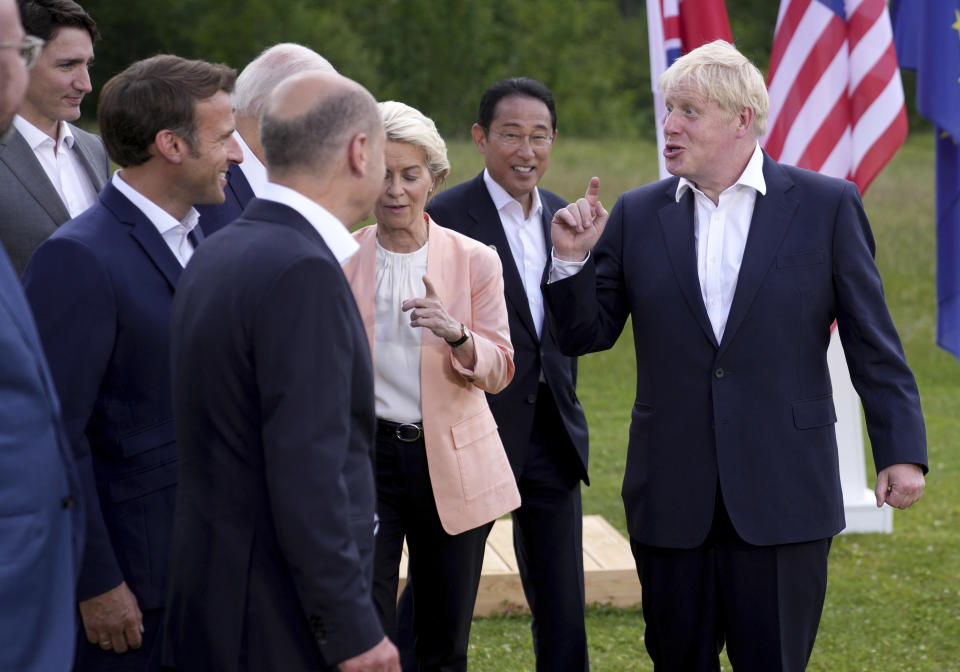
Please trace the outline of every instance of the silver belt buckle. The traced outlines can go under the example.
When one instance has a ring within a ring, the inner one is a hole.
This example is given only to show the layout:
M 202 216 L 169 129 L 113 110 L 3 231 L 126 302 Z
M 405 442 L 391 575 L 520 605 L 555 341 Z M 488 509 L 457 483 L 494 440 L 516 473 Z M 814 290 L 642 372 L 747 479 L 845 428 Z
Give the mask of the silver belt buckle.
M 403 442 L 414 442 L 418 440 L 423 436 L 421 427 L 414 423 L 400 423 L 395 430 L 395 435 L 397 439 Z

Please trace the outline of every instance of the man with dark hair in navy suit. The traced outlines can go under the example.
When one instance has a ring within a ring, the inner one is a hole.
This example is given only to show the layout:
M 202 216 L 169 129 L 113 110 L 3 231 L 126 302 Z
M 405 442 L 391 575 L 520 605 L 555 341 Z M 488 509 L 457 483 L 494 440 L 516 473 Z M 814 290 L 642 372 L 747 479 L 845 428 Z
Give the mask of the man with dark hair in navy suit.
M 426 208 L 439 225 L 452 229 L 493 247 L 501 258 L 516 372 L 510 386 L 488 399 L 520 489 L 522 505 L 512 513 L 516 555 L 524 592 L 532 613 L 532 630 L 538 671 L 583 671 L 589 668 L 584 618 L 585 604 L 583 571 L 581 481 L 587 483 L 588 439 L 586 420 L 576 394 L 577 361 L 560 353 L 550 327 L 544 321 L 543 299 L 540 286 L 548 262 L 551 217 L 567 202 L 537 185 L 549 166 L 551 148 L 556 138 L 557 115 L 552 94 L 540 81 L 519 77 L 492 84 L 481 98 L 477 121 L 472 128 L 473 140 L 485 159 L 485 170 L 475 178 L 437 194 Z
M 804 670 L 812 652 L 827 587 L 827 558 L 832 537 L 845 527 L 827 352 L 833 321 L 837 324 L 851 376 L 862 401 L 877 471 L 876 503 L 907 509 L 922 496 L 927 468 L 925 432 L 917 388 L 883 298 L 871 231 L 854 183 L 776 163 L 757 144 L 765 129 L 768 97 L 762 73 L 731 45 L 718 40 L 682 56 L 660 78 L 668 112 L 664 122 L 666 167 L 675 177 L 623 193 L 609 217 L 599 200 L 599 180 L 593 177 L 585 197 L 557 213 L 553 222 L 554 264 L 544 293 L 562 350 L 575 355 L 612 347 L 630 315 L 636 352 L 637 384 L 622 493 L 632 545 L 642 586 L 647 649 L 658 670 L 716 670 L 724 643 L 734 670 Z
M 28 672 L 67 672 L 72 664 L 75 633 L 75 583 L 81 560 L 83 523 L 76 466 L 62 421 L 56 392 L 23 290 L 3 249 L 0 244 L 0 441 L 0 606 L 0 630 L 3 634 L 0 650 L 0 669 Z M 23 98 L 27 82 L 27 70 L 39 49 L 39 43 L 28 41 L 13 0 L 0 0 L 0 137 L 11 128 L 12 117 Z
M 200 237 L 194 231 L 198 217 L 193 203 L 223 201 L 226 171 L 242 157 L 234 138 L 230 97 L 236 73 L 226 66 L 159 55 L 132 65 L 105 84 L 99 102 L 100 129 L 110 157 L 122 167 L 102 190 L 96 204 L 61 227 L 35 251 L 24 274 L 24 284 L 59 393 L 70 442 L 79 456 L 87 509 L 87 541 L 77 594 L 83 627 L 78 638 L 76 670 L 159 670 L 161 629 L 178 465 L 171 404 L 169 362 L 170 310 L 179 277 Z

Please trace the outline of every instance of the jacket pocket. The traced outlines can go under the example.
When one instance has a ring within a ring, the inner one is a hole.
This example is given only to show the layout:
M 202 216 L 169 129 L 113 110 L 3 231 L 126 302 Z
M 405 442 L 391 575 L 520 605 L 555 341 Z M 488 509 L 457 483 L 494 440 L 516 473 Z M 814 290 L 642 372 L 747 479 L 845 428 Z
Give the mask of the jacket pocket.
M 484 408 L 482 412 L 453 425 L 451 430 L 465 500 L 472 500 L 512 479 L 513 475 L 498 433 L 496 422 L 488 408 Z
M 830 425 L 836 423 L 837 418 L 832 395 L 816 399 L 796 402 L 792 404 L 794 422 L 797 429 L 808 429 Z
M 823 248 L 819 249 L 800 251 L 779 255 L 776 262 L 778 268 L 787 268 L 820 264 L 826 261 L 826 254 Z
M 137 430 L 120 438 L 119 443 L 121 454 L 124 458 L 129 458 L 157 447 L 175 442 L 175 431 L 173 419 L 170 419 L 161 423 Z
M 178 459 L 173 459 L 144 471 L 110 482 L 108 486 L 109 498 L 112 503 L 117 503 L 143 496 L 176 484 L 178 477 Z

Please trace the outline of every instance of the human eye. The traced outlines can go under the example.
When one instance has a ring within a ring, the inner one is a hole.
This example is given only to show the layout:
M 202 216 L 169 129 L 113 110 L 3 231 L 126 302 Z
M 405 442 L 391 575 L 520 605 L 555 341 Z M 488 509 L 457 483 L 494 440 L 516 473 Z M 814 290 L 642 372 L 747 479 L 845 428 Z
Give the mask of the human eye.
M 511 143 L 519 142 L 521 136 L 517 133 L 513 132 L 505 132 L 501 134 L 504 140 Z

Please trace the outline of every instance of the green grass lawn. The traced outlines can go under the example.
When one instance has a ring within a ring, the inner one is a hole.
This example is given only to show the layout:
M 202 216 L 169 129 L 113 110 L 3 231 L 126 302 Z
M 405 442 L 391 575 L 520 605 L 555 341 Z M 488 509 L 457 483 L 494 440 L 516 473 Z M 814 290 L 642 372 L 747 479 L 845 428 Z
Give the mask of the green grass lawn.
M 819 636 L 809 669 L 823 671 L 960 671 L 960 460 L 953 442 L 960 434 L 960 363 L 935 346 L 934 160 L 931 137 L 911 138 L 870 188 L 864 203 L 874 229 L 888 303 L 918 381 L 927 425 L 930 471 L 925 497 L 909 511 L 894 513 L 894 533 L 838 536 L 830 556 L 830 582 Z M 629 328 L 614 349 L 582 358 L 578 393 L 587 412 L 591 437 L 591 487 L 584 489 L 584 513 L 601 515 L 625 533 L 625 521 L 619 493 L 625 458 L 629 413 L 633 398 L 635 365 Z M 579 141 L 560 138 L 554 150 L 552 164 L 541 185 L 569 199 L 581 196 L 591 175 L 601 177 L 601 197 L 608 209 L 622 191 L 656 178 L 655 146 L 641 141 Z M 598 672 L 652 669 L 643 646 L 643 619 L 638 609 L 624 610 L 596 604 L 588 610 L 587 627 L 592 665 Z M 535 669 L 527 615 L 510 615 L 474 620 L 469 669 L 478 671 L 515 672 Z M 456 142 L 449 147 L 453 170 L 449 185 L 477 174 L 483 163 L 472 144 Z M 868 450 L 868 479 L 875 478 Z

